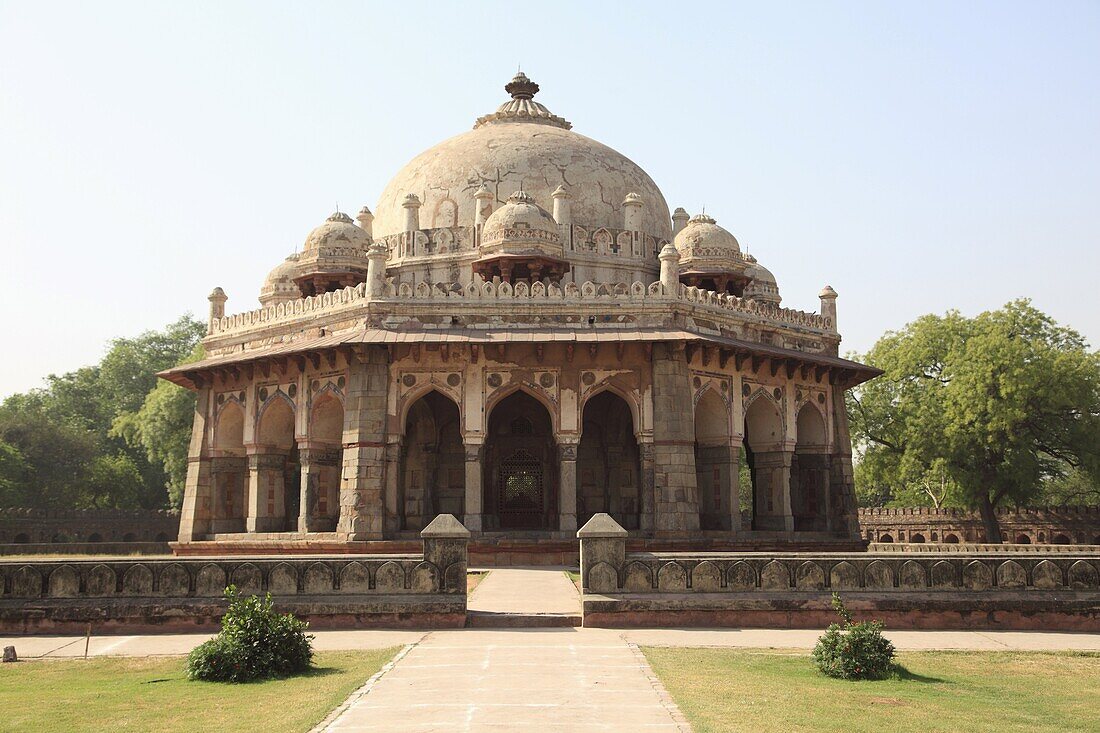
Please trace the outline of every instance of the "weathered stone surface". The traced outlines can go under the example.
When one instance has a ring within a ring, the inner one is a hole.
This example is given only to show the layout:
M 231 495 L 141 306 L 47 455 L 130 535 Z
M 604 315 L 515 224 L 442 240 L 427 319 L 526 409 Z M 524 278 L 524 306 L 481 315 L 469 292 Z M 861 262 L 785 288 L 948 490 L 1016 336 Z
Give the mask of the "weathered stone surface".
M 190 589 L 190 577 L 188 572 L 181 564 L 169 564 L 161 570 L 159 578 L 159 591 L 161 595 L 168 596 L 188 596 Z
M 298 575 L 295 569 L 286 564 L 280 564 L 270 570 L 268 576 L 268 591 L 273 595 L 293 595 L 297 593 L 298 581 Z
M 957 571 L 955 565 L 945 560 L 942 560 L 934 563 L 931 570 L 932 588 L 952 588 L 958 585 Z
M 978 560 L 974 560 L 966 564 L 963 569 L 963 587 L 972 590 L 984 590 L 990 588 L 993 583 L 992 573 L 989 568 L 985 563 Z
M 625 592 L 647 592 L 653 589 L 653 572 L 648 565 L 638 562 L 627 564 L 625 572 L 623 587 Z
M 350 563 L 343 568 L 340 573 L 340 591 L 347 593 L 365 593 L 369 591 L 369 572 L 366 567 L 361 563 L 356 561 Z
M 232 570 L 230 576 L 230 583 L 236 587 L 238 592 L 242 595 L 253 595 L 261 593 L 262 589 L 262 574 L 259 568 L 255 565 L 251 563 L 243 563 Z
M 1032 585 L 1037 588 L 1046 589 L 1054 589 L 1062 586 L 1062 574 L 1058 566 L 1049 560 L 1043 560 L 1036 564 L 1032 571 Z
M 398 563 L 390 561 L 382 564 L 377 571 L 375 581 L 375 589 L 380 593 L 394 593 L 403 592 L 405 587 L 405 572 Z
M 784 564 L 776 560 L 772 560 L 766 564 L 760 573 L 760 588 L 764 590 L 786 590 L 791 587 L 789 571 Z
M 615 592 L 618 588 L 617 572 L 609 563 L 603 562 L 599 562 L 589 569 L 588 573 L 586 589 L 590 592 L 595 593 L 606 593 Z
M 693 590 L 699 592 L 716 592 L 721 590 L 721 582 L 722 574 L 718 566 L 709 561 L 704 561 L 695 566 L 692 571 L 691 578 Z
M 80 584 L 79 577 L 75 570 L 69 566 L 62 566 L 55 569 L 50 573 L 49 580 L 49 595 L 52 597 L 74 597 L 79 595 L 80 591 Z
M 303 592 L 307 594 L 316 595 L 320 595 L 333 592 L 334 577 L 332 572 L 327 565 L 319 562 L 315 562 L 306 568 L 303 577 Z
M 1069 570 L 1069 583 L 1071 587 L 1076 588 L 1089 589 L 1096 588 L 1100 583 L 1096 569 L 1090 562 L 1083 560 L 1078 560 L 1073 563 Z
M 123 578 L 123 590 L 124 594 L 135 596 L 147 596 L 152 595 L 153 589 L 153 574 L 151 570 L 148 566 L 141 564 L 133 565 L 126 569 Z
M 658 590 L 666 592 L 681 592 L 687 589 L 687 574 L 683 566 L 678 563 L 672 562 L 667 562 L 658 570 Z
M 824 572 L 820 565 L 814 562 L 807 561 L 799 565 L 795 572 L 796 586 L 797 590 L 822 590 L 825 586 L 825 577 Z
M 914 560 L 907 560 L 901 564 L 898 576 L 898 584 L 899 588 L 913 590 L 926 588 L 928 584 L 927 579 L 927 572 L 921 564 Z
M 836 590 L 850 590 L 860 588 L 860 583 L 859 572 L 855 565 L 847 561 L 842 561 L 834 566 L 830 572 L 830 587 Z
M 221 597 L 227 585 L 226 574 L 222 568 L 214 564 L 210 563 L 200 568 L 197 574 L 195 583 L 196 595 L 207 597 Z
M 7 663 L 13 663 L 18 661 L 18 658 L 15 645 L 4 646 L 2 662 Z
M 85 577 L 85 593 L 90 596 L 111 596 L 115 595 L 116 589 L 116 577 L 114 571 L 105 565 L 98 565 L 88 570 Z
M 887 563 L 880 560 L 873 560 L 865 567 L 865 584 L 868 589 L 888 589 L 893 588 L 894 582 L 894 574 L 890 567 Z
M 731 590 L 744 591 L 749 591 L 755 589 L 756 585 L 756 573 L 749 563 L 742 561 L 738 561 L 731 564 L 727 572 L 728 585 Z

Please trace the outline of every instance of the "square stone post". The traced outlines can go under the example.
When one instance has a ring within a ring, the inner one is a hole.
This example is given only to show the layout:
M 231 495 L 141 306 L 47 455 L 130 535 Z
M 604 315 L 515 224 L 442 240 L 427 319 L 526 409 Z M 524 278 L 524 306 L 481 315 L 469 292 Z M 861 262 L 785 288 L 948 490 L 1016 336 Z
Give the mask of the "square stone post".
M 734 535 L 742 530 L 740 507 L 740 464 L 741 438 L 735 438 L 729 446 L 729 458 L 727 466 L 728 474 L 726 484 L 728 492 L 725 509 L 728 515 L 729 529 Z
M 639 436 L 638 442 L 641 466 L 640 487 L 640 529 L 644 532 L 653 532 L 655 525 L 654 509 L 655 475 L 656 470 L 655 463 L 653 439 L 651 435 Z
M 383 347 L 369 346 L 357 354 L 348 353 L 348 388 L 345 411 L 343 456 L 340 495 L 340 513 L 337 530 L 346 540 L 371 540 L 383 538 L 383 517 L 384 513 L 386 413 L 390 375 L 388 354 Z
M 434 565 L 440 573 L 440 588 L 443 593 L 466 595 L 467 546 L 471 533 L 451 514 L 440 514 L 419 533 L 422 539 L 424 560 Z
M 235 456 L 219 456 L 211 459 L 212 503 L 210 530 L 211 534 L 222 533 L 236 533 L 245 531 L 245 516 L 247 496 L 246 488 L 248 472 L 247 458 Z
M 618 591 L 619 570 L 625 565 L 627 532 L 607 513 L 596 513 L 577 533 L 580 546 L 580 569 L 582 580 L 582 589 L 584 593 L 609 593 Z
M 580 438 L 574 434 L 557 436 L 557 440 L 559 464 L 559 530 L 565 532 L 573 532 L 577 530 L 577 451 Z
M 483 528 L 483 468 L 482 464 L 483 448 L 483 435 L 464 435 L 465 465 L 464 525 L 472 532 L 480 533 Z
M 386 467 L 384 533 L 386 537 L 393 537 L 402 527 L 403 498 L 400 494 L 401 468 L 401 455 L 403 444 L 403 436 L 390 434 L 386 436 L 385 457 Z
M 699 500 L 697 488 L 694 449 L 694 418 L 691 408 L 692 400 L 690 375 L 683 342 L 658 343 L 654 348 L 652 365 L 654 414 L 659 417 L 654 421 L 655 502 L 654 511 L 654 530 L 658 533 L 682 534 L 699 531 Z
M 198 388 L 193 420 L 193 427 L 188 453 L 188 463 L 178 538 L 179 543 L 187 543 L 202 539 L 209 532 L 212 512 L 212 482 L 210 461 L 206 450 L 208 421 L 212 391 L 208 385 Z

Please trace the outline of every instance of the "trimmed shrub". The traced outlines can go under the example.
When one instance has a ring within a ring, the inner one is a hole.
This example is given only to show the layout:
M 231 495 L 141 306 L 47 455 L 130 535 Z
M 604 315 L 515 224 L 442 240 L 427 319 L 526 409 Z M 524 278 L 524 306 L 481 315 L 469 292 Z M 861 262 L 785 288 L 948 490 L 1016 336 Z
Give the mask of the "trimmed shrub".
M 827 676 L 848 680 L 871 679 L 881 679 L 889 675 L 893 668 L 895 649 L 892 643 L 882 635 L 882 623 L 876 620 L 855 622 L 843 604 L 838 594 L 832 593 L 832 606 L 844 623 L 831 625 L 819 639 L 812 653 L 813 658 L 819 670 Z
M 298 674 L 311 668 L 313 652 L 311 642 L 313 636 L 306 633 L 308 623 L 296 618 L 291 614 L 278 614 L 274 609 L 271 595 L 242 597 L 232 585 L 224 591 L 230 605 L 223 619 L 221 632 L 215 637 L 192 650 L 187 661 L 187 677 L 193 680 L 241 682 L 261 678 Z

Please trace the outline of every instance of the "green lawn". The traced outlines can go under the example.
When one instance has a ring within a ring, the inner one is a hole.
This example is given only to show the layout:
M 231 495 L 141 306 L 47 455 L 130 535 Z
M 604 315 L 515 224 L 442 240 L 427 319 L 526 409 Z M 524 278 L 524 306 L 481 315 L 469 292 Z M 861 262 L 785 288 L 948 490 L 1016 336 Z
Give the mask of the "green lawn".
M 648 647 L 643 651 L 662 682 L 698 733 L 725 731 L 781 732 L 806 730 L 880 733 L 982 731 L 998 733 L 1100 731 L 1100 653 L 940 652 L 900 652 L 898 660 L 905 670 L 898 677 L 881 681 L 849 682 L 823 677 L 816 671 L 808 652 Z
M 348 652 L 320 652 L 315 655 L 315 670 L 301 677 L 241 684 L 189 682 L 184 675 L 185 660 L 178 657 L 101 658 L 86 660 L 25 661 L 0 667 L 0 730 L 78 733 L 85 731 L 217 731 L 227 733 L 234 731 L 307 732 L 397 653 L 397 648 Z

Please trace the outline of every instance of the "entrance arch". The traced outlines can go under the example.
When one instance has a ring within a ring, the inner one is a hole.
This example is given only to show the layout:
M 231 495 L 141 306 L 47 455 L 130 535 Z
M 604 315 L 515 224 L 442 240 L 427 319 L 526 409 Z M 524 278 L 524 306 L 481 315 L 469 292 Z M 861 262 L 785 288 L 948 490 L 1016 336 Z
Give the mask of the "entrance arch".
M 582 433 L 577 454 L 577 522 L 581 526 L 597 513 L 604 512 L 609 514 L 624 528 L 630 530 L 639 528 L 640 502 L 640 452 L 636 438 L 632 412 L 627 402 L 620 396 L 608 389 L 588 398 L 582 412 Z
M 737 496 L 737 464 L 733 447 L 731 443 L 730 412 L 728 405 L 713 389 L 707 389 L 696 405 L 694 418 L 696 478 L 699 495 L 700 527 L 705 530 L 740 530 L 740 511 Z
M 433 389 L 416 400 L 407 411 L 399 472 L 398 507 L 402 530 L 422 530 L 437 514 L 446 513 L 459 517 L 464 515 L 465 455 L 460 429 L 460 416 L 458 406 L 449 398 Z
M 826 425 L 821 412 L 808 402 L 798 412 L 796 421 L 797 439 L 791 472 L 791 500 L 795 531 L 825 531 L 828 527 L 827 509 L 829 478 L 829 462 Z
M 246 497 L 245 491 L 248 466 L 243 440 L 244 410 L 237 400 L 229 400 L 218 412 L 214 433 L 214 448 L 211 464 L 211 470 L 215 493 L 211 521 L 211 533 L 232 533 L 245 531 Z
M 315 398 L 309 416 L 308 439 L 307 448 L 300 450 L 302 473 L 301 500 L 303 505 L 299 525 L 300 531 L 335 531 L 339 516 L 339 496 L 344 410 L 340 397 L 330 389 L 325 389 Z
M 250 489 L 248 527 L 251 531 L 270 532 L 297 531 L 300 505 L 300 467 L 298 449 L 295 439 L 295 409 L 289 399 L 279 393 L 270 399 L 260 414 L 256 432 L 256 441 L 250 461 Z
M 558 523 L 557 510 L 557 490 L 558 472 L 556 450 L 550 414 L 542 403 L 524 391 L 517 391 L 497 403 L 490 414 L 484 456 L 485 523 L 487 529 L 555 529 Z

